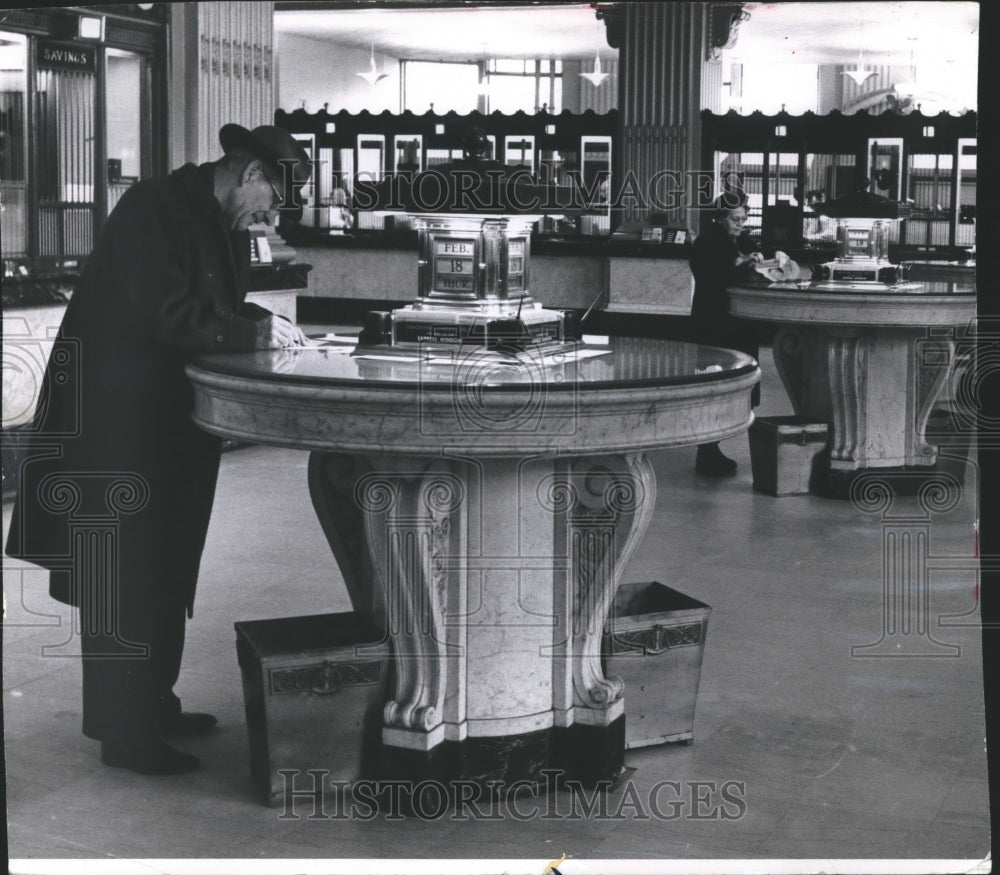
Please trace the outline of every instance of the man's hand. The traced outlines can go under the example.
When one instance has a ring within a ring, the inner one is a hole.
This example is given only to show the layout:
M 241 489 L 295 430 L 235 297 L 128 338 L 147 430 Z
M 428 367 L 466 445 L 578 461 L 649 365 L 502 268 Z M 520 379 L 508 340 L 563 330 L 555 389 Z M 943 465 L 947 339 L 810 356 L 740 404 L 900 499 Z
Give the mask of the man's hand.
M 289 347 L 302 346 L 306 345 L 306 338 L 302 331 L 294 324 L 283 317 L 275 315 L 271 317 L 270 336 L 268 349 L 281 349 Z

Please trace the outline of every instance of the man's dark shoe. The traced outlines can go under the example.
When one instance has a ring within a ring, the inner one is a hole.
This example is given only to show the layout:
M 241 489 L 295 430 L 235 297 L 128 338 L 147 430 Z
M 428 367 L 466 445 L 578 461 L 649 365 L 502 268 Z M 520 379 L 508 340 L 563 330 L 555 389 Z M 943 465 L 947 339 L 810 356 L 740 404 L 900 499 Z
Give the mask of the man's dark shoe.
M 707 444 L 699 446 L 697 451 L 695 469 L 697 473 L 707 476 L 717 478 L 729 477 L 735 475 L 738 466 L 735 460 L 729 458 L 722 453 L 717 444 Z
M 207 713 L 191 712 L 177 712 L 160 719 L 158 727 L 161 734 L 168 737 L 189 737 L 203 735 L 213 731 L 219 722 L 215 716 Z
M 201 761 L 193 755 L 177 750 L 158 738 L 135 743 L 118 743 L 101 741 L 101 760 L 109 766 L 129 769 L 141 774 L 152 775 L 166 775 L 187 773 L 199 769 Z

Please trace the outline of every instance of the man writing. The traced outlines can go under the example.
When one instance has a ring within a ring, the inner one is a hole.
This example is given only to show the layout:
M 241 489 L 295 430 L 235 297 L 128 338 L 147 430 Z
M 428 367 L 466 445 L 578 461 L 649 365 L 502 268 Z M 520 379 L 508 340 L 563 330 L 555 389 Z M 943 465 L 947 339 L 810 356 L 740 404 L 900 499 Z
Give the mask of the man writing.
M 198 568 L 208 526 L 220 457 L 220 440 L 198 429 L 191 421 L 192 390 L 183 370 L 193 354 L 283 348 L 305 342 L 296 325 L 244 301 L 249 273 L 249 224 L 271 223 L 295 186 L 308 180 L 311 169 L 307 155 L 287 132 L 267 125 L 251 130 L 230 124 L 219 131 L 224 157 L 213 163 L 183 166 L 165 178 L 139 182 L 126 192 L 106 222 L 69 303 L 51 355 L 25 457 L 6 550 L 8 554 L 50 569 L 50 595 L 79 609 L 83 676 L 83 733 L 100 741 L 103 762 L 147 774 L 175 774 L 197 769 L 200 761 L 163 740 L 210 732 L 217 722 L 213 715 L 183 712 L 173 689 L 179 673 L 186 620 L 192 612 Z M 86 535 L 80 520 L 104 524 L 104 536 Z

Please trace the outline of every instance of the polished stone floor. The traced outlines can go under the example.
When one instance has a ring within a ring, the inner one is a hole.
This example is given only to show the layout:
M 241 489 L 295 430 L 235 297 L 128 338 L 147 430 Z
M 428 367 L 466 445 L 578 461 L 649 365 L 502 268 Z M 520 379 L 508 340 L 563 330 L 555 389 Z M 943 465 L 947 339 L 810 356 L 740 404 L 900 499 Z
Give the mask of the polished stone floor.
M 309 502 L 304 452 L 251 446 L 226 454 L 178 691 L 188 708 L 213 710 L 221 720 L 215 735 L 185 745 L 206 763 L 200 773 L 179 777 L 145 777 L 101 765 L 97 745 L 80 734 L 80 674 L 68 612 L 47 598 L 44 573 L 6 560 L 3 694 L 11 871 L 47 872 L 48 858 L 98 860 L 86 870 L 107 872 L 131 858 L 256 859 L 231 871 L 268 872 L 274 859 L 354 859 L 335 871 L 407 871 L 405 864 L 362 865 L 376 858 L 468 859 L 486 862 L 456 864 L 461 872 L 542 872 L 546 862 L 568 855 L 559 872 L 652 872 L 685 870 L 684 860 L 867 858 L 929 860 L 925 871 L 942 871 L 939 860 L 980 861 L 990 849 L 977 577 L 972 557 L 978 481 L 971 463 L 960 495 L 926 510 L 914 496 L 881 510 L 809 495 L 776 498 L 754 491 L 746 437 L 722 445 L 741 464 L 736 478 L 712 482 L 693 473 L 694 449 L 657 452 L 653 457 L 660 485 L 654 521 L 625 574 L 626 581 L 661 581 L 711 605 L 693 742 L 628 751 L 631 779 L 608 796 L 607 811 L 575 816 L 564 794 L 550 801 L 525 799 L 498 819 L 314 817 L 307 804 L 290 816 L 261 804 L 249 775 L 247 734 L 233 622 L 349 609 L 347 595 Z M 911 612 L 884 598 L 884 554 L 891 557 L 896 536 L 917 538 L 915 553 L 925 557 L 929 599 Z M 787 401 L 765 351 L 762 416 L 788 414 Z M 181 871 L 179 862 L 143 871 Z M 874 646 L 895 622 L 897 635 Z

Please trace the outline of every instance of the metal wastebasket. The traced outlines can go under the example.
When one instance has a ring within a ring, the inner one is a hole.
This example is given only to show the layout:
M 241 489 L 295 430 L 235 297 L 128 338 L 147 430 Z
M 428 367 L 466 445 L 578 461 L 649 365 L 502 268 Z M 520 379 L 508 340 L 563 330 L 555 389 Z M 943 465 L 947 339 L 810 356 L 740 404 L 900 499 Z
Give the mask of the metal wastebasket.
M 754 489 L 775 496 L 807 494 L 815 472 L 819 471 L 826 460 L 829 424 L 796 416 L 757 418 L 750 426 L 749 438 Z
M 625 682 L 625 732 L 627 749 L 680 741 L 692 744 L 694 719 L 710 606 L 657 582 L 622 584 L 616 594 L 613 612 L 605 629 L 602 645 L 604 675 L 621 677 Z
M 964 485 L 967 465 L 974 442 L 974 432 L 967 416 L 959 416 L 946 409 L 935 409 L 929 416 L 926 427 L 926 439 L 938 448 L 937 461 L 931 470 L 936 473 L 942 473 L 954 478 L 960 486 Z
M 390 659 L 390 644 L 364 615 L 353 612 L 236 622 L 237 651 L 242 677 L 249 741 L 251 774 L 267 805 L 281 805 L 292 791 L 313 788 L 309 769 L 327 772 L 320 780 L 352 781 L 371 774 L 381 745 L 382 711 L 386 696 Z

